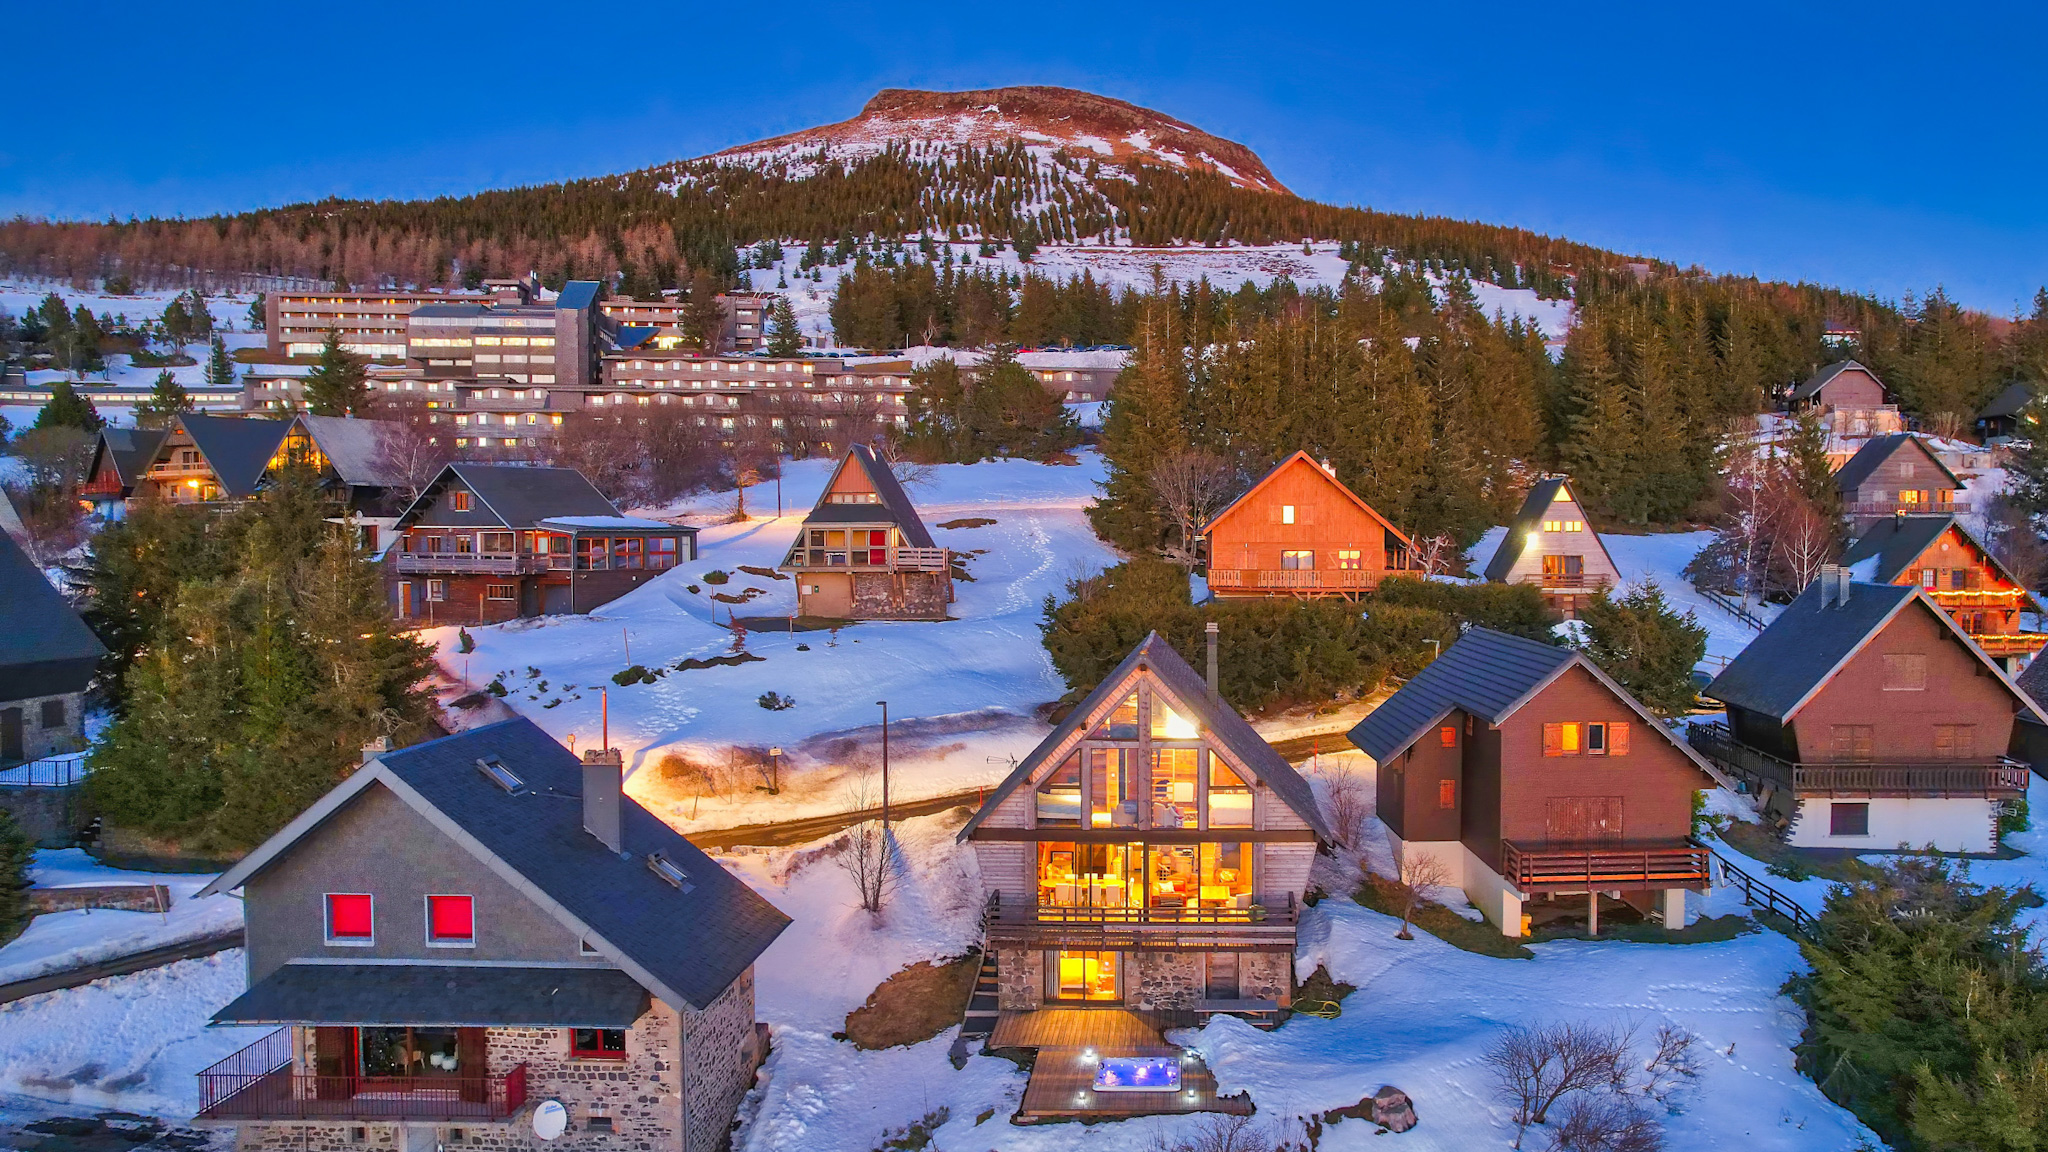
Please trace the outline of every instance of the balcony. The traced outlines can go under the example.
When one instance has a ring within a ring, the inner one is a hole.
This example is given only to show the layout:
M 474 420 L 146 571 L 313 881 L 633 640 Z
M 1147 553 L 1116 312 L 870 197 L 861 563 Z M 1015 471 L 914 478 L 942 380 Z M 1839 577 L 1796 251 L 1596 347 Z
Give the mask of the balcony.
M 1912 515 L 1925 514 L 1947 515 L 1968 513 L 1971 509 L 1969 501 L 1944 498 L 1918 502 L 1900 502 L 1896 500 L 1845 502 L 1843 509 L 1845 515 L 1856 517 L 1881 517 L 1902 514 Z
M 1385 579 L 1398 573 L 1382 570 L 1352 569 L 1229 569 L 1211 568 L 1207 577 L 1210 590 L 1214 593 L 1353 594 L 1373 591 Z
M 504 553 L 447 553 L 397 552 L 392 554 L 398 572 L 402 574 L 476 574 L 506 576 L 538 573 L 549 569 L 555 560 L 561 561 L 560 567 L 566 569 L 570 558 L 565 554 L 559 556 Z
M 839 571 L 896 571 L 945 572 L 949 569 L 948 550 L 941 548 L 920 548 L 902 547 L 891 549 L 793 549 L 782 566 L 793 569 Z M 876 562 L 877 554 L 881 554 L 881 562 Z
M 2030 783 L 2031 769 L 2025 764 L 2003 756 L 1949 760 L 1798 763 L 1786 761 L 1736 741 L 1725 723 L 1692 723 L 1687 740 L 1697 751 L 1725 767 L 1757 791 L 1766 786 L 1790 789 L 1799 796 L 2000 797 L 2023 794 Z
M 1292 894 L 1258 896 L 1249 907 L 1222 906 L 1173 908 L 1059 906 L 1042 903 L 1002 903 L 999 893 L 992 893 L 984 915 L 984 928 L 990 945 L 1118 950 L 1139 948 L 1162 950 L 1210 946 L 1293 948 L 1299 912 Z
M 1534 573 L 1521 577 L 1518 583 L 1536 585 L 1548 592 L 1590 594 L 1606 590 L 1612 586 L 1612 579 L 1605 574 L 1589 573 L 1556 574 L 1551 573 Z
M 1568 845 L 1525 845 L 1502 841 L 1502 876 L 1524 893 L 1639 888 L 1705 887 L 1710 881 L 1710 854 L 1707 849 L 1681 841 Z
M 527 1100 L 526 1067 L 523 1063 L 504 1075 L 469 1077 L 380 1077 L 303 1075 L 293 1072 L 291 1028 L 281 1028 L 199 1073 L 199 1119 L 210 1121 L 408 1121 L 503 1120 L 519 1110 Z

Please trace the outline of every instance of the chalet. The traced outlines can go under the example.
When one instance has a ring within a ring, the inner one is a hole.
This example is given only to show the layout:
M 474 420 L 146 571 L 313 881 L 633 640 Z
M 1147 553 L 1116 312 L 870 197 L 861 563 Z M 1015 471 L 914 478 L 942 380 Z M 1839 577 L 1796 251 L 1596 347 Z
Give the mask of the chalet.
M 2008 757 L 2017 714 L 2048 723 L 2043 713 L 1920 585 L 1854 582 L 1846 569 L 1829 568 L 1779 615 L 1703 693 L 1728 705 L 1728 722 L 1692 725 L 1690 743 L 1745 784 L 1762 810 L 1796 847 L 1880 850 L 1927 846 L 1958 852 L 1994 852 L 2003 803 L 2023 796 L 2030 776 L 2026 765 Z
M 1219 597 L 1270 596 L 1341 596 L 1352 599 L 1377 587 L 1388 574 L 1414 570 L 1413 546 L 1408 537 L 1336 479 L 1334 469 L 1299 450 L 1280 463 L 1202 527 L 1210 592 Z
M 2003 443 L 2021 435 L 2021 427 L 2038 397 L 2040 384 L 2023 381 L 2011 384 L 1990 401 L 1977 415 L 1976 428 L 1986 444 Z
M 243 501 L 255 495 L 269 470 L 281 459 L 280 452 L 290 421 L 188 413 L 173 416 L 157 440 L 149 462 L 138 479 L 132 498 L 149 496 L 173 503 L 223 504 Z
M 395 549 L 386 553 L 387 583 L 398 619 L 429 624 L 497 622 L 515 618 L 592 611 L 696 556 L 696 529 L 624 515 L 576 470 L 567 468 L 458 463 L 447 465 L 395 521 Z
M 2009 671 L 2015 671 L 2048 644 L 2048 634 L 2023 630 L 2020 614 L 2038 610 L 2030 590 L 1954 515 L 1898 515 L 1871 523 L 1846 549 L 1841 562 L 1856 580 L 1894 584 L 1917 584 L 1962 627 L 1977 645 Z
M 1967 503 L 1958 498 L 1962 482 L 1921 436 L 1903 432 L 1872 438 L 1837 470 L 1835 478 L 1844 513 L 1854 522 L 1898 514 L 1945 514 L 1968 511 Z
M 1219 1012 L 1271 1017 L 1291 1002 L 1296 924 L 1314 855 L 1328 834 L 1309 785 L 1156 633 L 1148 636 L 996 788 L 959 834 L 975 851 L 989 896 L 986 960 L 996 971 L 998 1017 L 988 1046 L 1040 1049 L 1023 1114 L 1069 1114 L 1056 1071 L 1092 1048 L 1116 1056 L 1114 1031 L 1130 1021 L 1125 1013 L 1058 1014 L 1064 1008 L 1117 1008 L 1196 1019 Z
M 341 502 L 345 515 L 356 525 L 362 546 L 374 554 L 381 554 L 391 541 L 398 515 L 404 508 L 409 469 L 428 464 L 428 447 L 412 446 L 413 431 L 401 422 L 301 414 L 294 416 L 279 455 L 306 462 L 316 472 L 322 490 Z
M 855 445 L 839 464 L 814 508 L 808 514 L 780 569 L 796 578 L 799 615 L 856 620 L 944 620 L 952 598 L 950 556 L 936 545 L 886 461 L 867 445 Z
M 619 751 L 590 749 L 580 761 L 529 721 L 516 718 L 393 752 L 365 749 L 366 764 L 199 894 L 243 892 L 248 990 L 212 1016 L 214 1025 L 273 1026 L 277 1030 L 198 1074 L 198 1124 L 234 1127 L 237 1148 L 250 1152 L 335 1148 L 535 1147 L 535 1135 L 594 1152 L 719 1152 L 763 1053 L 754 1016 L 753 964 L 790 920 L 622 791 Z
M 84 694 L 106 649 L 13 538 L 0 532 L 0 603 L 5 605 L 7 626 L 0 630 L 0 767 L 84 748 Z
M 1838 436 L 1868 436 L 1899 432 L 1903 427 L 1897 405 L 1890 402 L 1890 392 L 1874 372 L 1852 359 L 1845 359 L 1828 365 L 1793 390 L 1789 401 L 1793 410 L 1812 409 L 1829 418 L 1831 431 Z
M 1436 858 L 1441 870 L 1507 937 L 1526 935 L 1532 926 L 1573 916 L 1583 906 L 1589 928 L 1597 933 L 1603 896 L 1643 915 L 1656 914 L 1672 930 L 1685 926 L 1685 891 L 1704 891 L 1709 883 L 1707 852 L 1689 843 L 1693 793 L 1715 782 L 1708 766 L 1628 693 L 1577 650 L 1474 627 L 1352 730 L 1350 741 L 1377 762 L 1378 813 L 1389 830 L 1397 864 L 1418 853 Z
M 1537 584 L 1562 615 L 1572 619 L 1585 601 L 1619 583 L 1619 570 L 1597 534 L 1591 527 L 1565 476 L 1549 476 L 1534 484 L 1484 571 L 1488 582 Z
M 132 428 L 108 426 L 100 431 L 86 475 L 88 479 L 80 490 L 81 498 L 91 504 L 95 513 L 109 520 L 124 518 L 127 500 L 133 497 L 147 474 L 165 433 L 163 429 Z

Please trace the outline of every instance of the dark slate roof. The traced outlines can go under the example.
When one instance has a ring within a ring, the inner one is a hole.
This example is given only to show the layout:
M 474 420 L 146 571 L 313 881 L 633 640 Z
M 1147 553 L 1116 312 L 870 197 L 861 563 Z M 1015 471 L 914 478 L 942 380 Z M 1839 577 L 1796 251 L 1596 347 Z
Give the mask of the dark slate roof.
M 417 521 L 417 515 L 427 511 L 452 479 L 457 478 L 510 529 L 530 529 L 546 518 L 585 516 L 619 517 L 620 513 L 577 469 L 509 464 L 454 463 L 448 465 L 401 516 L 398 525 L 401 530 Z
M 915 508 L 886 461 L 867 445 L 854 445 L 833 475 L 833 483 L 849 465 L 860 467 L 881 499 L 880 509 L 886 509 L 886 517 L 878 515 L 878 506 L 832 504 L 827 501 L 832 485 L 829 481 L 818 503 L 805 519 L 804 524 L 847 523 L 875 523 L 883 519 L 898 525 L 911 547 L 931 548 L 936 546 Z
M 177 424 L 185 429 L 211 469 L 224 492 L 232 497 L 246 497 L 252 495 L 290 426 L 290 421 L 258 419 L 185 413 L 177 417 Z
M 1031 779 L 1053 753 L 1113 696 L 1125 695 L 1140 666 L 1147 668 L 1194 713 L 1204 731 L 1232 754 L 1326 841 L 1331 837 L 1309 784 L 1227 703 L 1209 693 L 1206 681 L 1155 631 L 1149 634 L 995 789 L 958 835 L 963 842 L 1016 789 Z
M 1568 477 L 1552 476 L 1538 481 L 1530 490 L 1521 508 L 1508 525 L 1500 544 L 1484 570 L 1484 578 L 1489 581 L 1500 581 L 1505 579 L 1518 561 L 1531 533 L 1539 528 L 1543 515 L 1560 494 L 1576 502 L 1576 496 L 1568 490 Z M 1606 547 L 1595 532 L 1594 538 L 1604 553 Z
M 2032 383 L 2023 381 L 2011 384 L 1990 401 L 1978 414 L 1978 418 L 1983 419 L 2019 416 L 2036 398 L 2036 386 Z
M 1910 601 L 1920 594 L 1917 586 L 1853 582 L 1847 602 L 1821 607 L 1821 581 L 1809 585 L 1702 693 L 1710 698 L 1782 721 L 1788 720 L 1810 696 Z
M 14 700 L 84 690 L 106 649 L 11 536 L 0 532 L 0 606 L 4 606 L 5 627 L 0 627 L 0 700 Z
M 2037 657 L 2029 663 L 2016 679 L 2017 685 L 2039 709 L 2048 710 L 2048 661 Z M 2037 718 L 2023 712 L 2020 719 L 2033 720 Z
M 1950 527 L 1961 526 L 1953 515 L 1899 515 L 1876 521 L 1848 546 L 1841 559 L 1842 566 L 1852 566 L 1876 556 L 1878 562 L 1869 578 L 1878 583 L 1891 583 Z
M 396 468 L 385 449 L 386 442 L 404 433 L 405 426 L 400 422 L 301 414 L 295 418 L 329 461 L 341 481 L 352 486 L 387 487 L 403 484 L 402 469 Z
M 582 827 L 582 763 L 529 720 L 520 717 L 389 753 L 356 773 L 204 891 L 225 891 L 239 886 L 364 788 L 380 782 L 429 818 L 664 1001 L 704 1009 L 786 929 L 790 919 L 629 796 L 622 800 L 623 854 L 614 854 Z M 477 761 L 495 757 L 527 784 L 524 792 L 509 794 L 478 769 Z M 659 851 L 690 876 L 689 889 L 675 888 L 650 869 L 646 857 Z
M 101 458 L 109 459 L 123 485 L 130 487 L 148 470 L 167 432 L 164 428 L 145 429 L 108 426 L 102 429 L 93 467 L 96 473 Z
M 212 1023 L 232 1025 L 408 1025 L 417 1026 L 630 1027 L 646 1010 L 649 994 L 627 974 L 617 969 L 385 963 L 333 964 L 286 963 L 214 1015 Z
M 1901 432 L 1871 438 L 1835 473 L 1839 491 L 1849 492 L 1858 488 L 1897 451 L 1911 442 L 1916 443 L 1957 488 L 1963 483 L 1916 434 Z
M 1881 379 L 1867 367 L 1852 359 L 1846 359 L 1825 366 L 1812 377 L 1795 388 L 1791 398 L 1796 401 L 1809 399 L 1816 395 L 1823 387 L 1844 372 L 1853 369 L 1866 372 L 1879 382 L 1880 387 L 1884 387 Z
M 470 318 L 484 316 L 491 311 L 490 305 L 482 303 L 435 303 L 416 306 L 408 316 L 419 318 Z
M 568 281 L 557 297 L 553 305 L 559 309 L 589 309 L 595 305 L 601 284 L 595 281 Z

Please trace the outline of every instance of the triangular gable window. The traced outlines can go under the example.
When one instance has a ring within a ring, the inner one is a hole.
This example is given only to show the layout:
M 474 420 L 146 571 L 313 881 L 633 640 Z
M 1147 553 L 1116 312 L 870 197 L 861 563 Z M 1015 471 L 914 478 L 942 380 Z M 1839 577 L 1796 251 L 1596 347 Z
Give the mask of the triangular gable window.
M 1134 689 L 1091 734 L 1091 739 L 1121 740 L 1135 740 L 1138 736 L 1138 695 Z

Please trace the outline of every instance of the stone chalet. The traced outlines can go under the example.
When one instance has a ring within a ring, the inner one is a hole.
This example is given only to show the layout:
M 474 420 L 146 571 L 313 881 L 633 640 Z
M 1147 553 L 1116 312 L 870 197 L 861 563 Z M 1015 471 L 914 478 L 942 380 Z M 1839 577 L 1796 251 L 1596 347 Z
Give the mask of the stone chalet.
M 248 990 L 213 1016 L 213 1024 L 276 1026 L 276 1031 L 198 1074 L 199 1124 L 234 1127 L 241 1152 L 306 1152 L 531 1149 L 551 1118 L 562 1123 L 551 1146 L 583 1152 L 721 1152 L 764 1049 L 754 1010 L 753 964 L 790 920 L 622 791 L 620 753 L 593 749 L 580 761 L 531 722 L 518 718 L 393 752 L 365 749 L 366 764 L 200 894 L 244 893 Z

